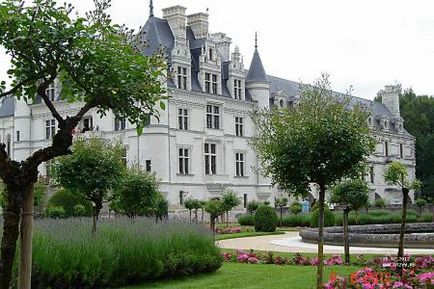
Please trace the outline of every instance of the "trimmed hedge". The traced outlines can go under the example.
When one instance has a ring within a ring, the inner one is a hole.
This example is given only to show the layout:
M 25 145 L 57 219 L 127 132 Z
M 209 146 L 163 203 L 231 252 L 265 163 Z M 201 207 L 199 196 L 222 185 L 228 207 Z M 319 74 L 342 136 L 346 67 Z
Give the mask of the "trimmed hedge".
M 200 225 L 169 221 L 156 224 L 154 219 L 136 219 L 132 221 L 126 218 L 110 219 L 101 219 L 98 230 L 95 236 L 91 236 L 91 221 L 88 217 L 84 219 L 38 220 L 35 224 L 35 232 L 33 240 L 33 256 L 32 289 L 44 289 L 48 288 L 65 289 L 94 289 L 120 287 L 133 283 L 186 276 L 204 272 L 213 272 L 222 266 L 222 257 L 218 248 L 213 244 L 211 233 Z
M 254 226 L 254 215 L 253 215 L 247 214 L 249 215 L 242 215 L 238 217 L 238 223 L 243 226 Z
M 276 230 L 277 226 L 278 219 L 274 208 L 272 208 L 266 205 L 261 205 L 256 212 L 254 216 L 254 221 L 255 231 L 258 232 L 273 232 Z
M 91 216 L 92 212 L 92 206 L 91 202 L 83 199 L 66 189 L 60 189 L 48 200 L 47 209 L 51 207 L 62 207 L 65 211 L 65 216 L 66 218 L 70 217 L 75 216 L 75 208 L 78 204 L 84 206 L 85 210 L 82 216 Z
M 324 209 L 324 225 L 325 227 L 334 226 L 335 224 L 335 217 L 333 213 L 326 207 Z M 319 208 L 315 210 L 314 210 L 311 215 L 310 218 L 310 226 L 313 227 L 318 227 L 319 221 Z
M 305 227 L 309 227 L 310 225 L 310 214 L 299 214 L 297 215 L 287 215 L 283 217 L 283 226 L 290 227 L 298 227 L 296 226 Z

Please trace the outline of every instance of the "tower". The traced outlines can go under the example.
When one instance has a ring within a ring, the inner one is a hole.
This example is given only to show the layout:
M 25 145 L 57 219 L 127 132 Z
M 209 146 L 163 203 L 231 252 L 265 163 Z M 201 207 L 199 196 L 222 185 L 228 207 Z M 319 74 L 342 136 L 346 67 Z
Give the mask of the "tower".
M 255 49 L 254 53 L 248 73 L 246 79 L 246 88 L 250 94 L 253 100 L 258 101 L 258 108 L 264 108 L 269 107 L 270 87 L 270 83 L 267 76 L 260 57 L 258 50 L 257 38 L 257 34 L 255 34 Z

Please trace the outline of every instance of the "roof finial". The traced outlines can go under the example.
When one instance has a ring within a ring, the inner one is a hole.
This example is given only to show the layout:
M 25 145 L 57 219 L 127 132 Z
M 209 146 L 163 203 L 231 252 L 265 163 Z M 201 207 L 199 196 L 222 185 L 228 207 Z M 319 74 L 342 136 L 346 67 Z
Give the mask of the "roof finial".
M 154 8 L 153 4 L 153 0 L 150 0 L 150 4 L 149 5 L 150 11 L 149 15 L 150 17 L 154 17 L 154 13 L 153 8 Z
M 256 30 L 255 32 L 255 49 L 257 49 L 258 45 L 257 34 Z

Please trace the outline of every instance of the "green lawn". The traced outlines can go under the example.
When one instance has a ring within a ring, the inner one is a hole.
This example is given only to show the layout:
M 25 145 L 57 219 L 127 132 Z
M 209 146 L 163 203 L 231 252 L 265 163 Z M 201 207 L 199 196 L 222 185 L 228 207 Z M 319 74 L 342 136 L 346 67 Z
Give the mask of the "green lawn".
M 206 274 L 188 278 L 166 281 L 161 281 L 140 285 L 125 287 L 122 289 L 139 289 L 154 288 L 177 289 L 241 289 L 279 289 L 283 288 L 300 289 L 308 289 L 315 288 L 316 266 L 284 266 L 260 264 L 256 265 L 233 263 L 224 263 L 223 267 L 219 269 L 216 273 Z M 335 272 L 338 274 L 347 275 L 352 272 L 356 271 L 360 267 L 352 266 L 348 267 L 344 266 L 335 266 L 331 267 L 325 267 L 325 281 L 328 280 L 331 272 Z
M 215 240 L 221 240 L 237 238 L 248 237 L 258 236 L 273 235 L 285 234 L 286 233 L 282 231 L 268 232 L 257 232 L 254 231 L 250 232 L 246 232 L 227 234 L 219 234 L 215 236 Z

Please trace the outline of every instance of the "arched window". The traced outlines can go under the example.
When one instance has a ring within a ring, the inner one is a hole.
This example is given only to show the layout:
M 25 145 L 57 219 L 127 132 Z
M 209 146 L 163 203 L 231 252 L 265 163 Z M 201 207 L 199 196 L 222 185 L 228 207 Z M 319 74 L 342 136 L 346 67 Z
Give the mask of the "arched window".
M 282 99 L 280 99 L 280 107 L 283 108 L 284 106 L 284 100 Z

